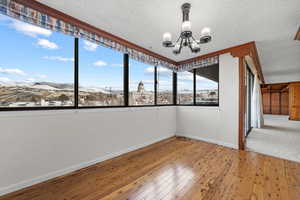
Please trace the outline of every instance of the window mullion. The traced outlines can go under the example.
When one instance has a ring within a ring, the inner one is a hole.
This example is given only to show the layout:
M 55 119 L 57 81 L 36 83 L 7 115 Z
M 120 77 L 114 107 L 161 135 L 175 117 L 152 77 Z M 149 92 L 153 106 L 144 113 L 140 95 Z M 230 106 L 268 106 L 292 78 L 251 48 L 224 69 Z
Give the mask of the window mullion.
M 196 105 L 196 69 L 193 69 L 193 104 Z
M 158 82 L 157 75 L 157 66 L 155 66 L 154 69 L 154 105 L 157 105 L 157 86 Z
M 79 107 L 79 101 L 78 103 L 79 97 L 79 53 L 78 42 L 79 42 L 78 38 L 75 38 L 74 41 L 74 107 L 77 108 Z
M 173 72 L 173 104 L 176 105 L 177 105 L 177 73 L 175 72 Z
M 128 54 L 124 54 L 123 64 L 124 72 L 123 71 L 124 75 L 124 79 L 123 88 L 124 92 L 123 90 L 124 98 L 124 105 L 127 107 L 129 104 L 129 58 Z

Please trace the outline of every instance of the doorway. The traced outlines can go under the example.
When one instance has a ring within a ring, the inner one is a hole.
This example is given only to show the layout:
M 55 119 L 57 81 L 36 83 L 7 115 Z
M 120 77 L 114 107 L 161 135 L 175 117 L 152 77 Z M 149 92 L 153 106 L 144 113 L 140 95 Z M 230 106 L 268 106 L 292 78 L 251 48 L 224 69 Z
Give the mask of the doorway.
M 250 69 L 248 65 L 247 64 L 246 77 L 245 81 L 246 97 L 245 120 L 245 132 L 244 130 L 245 137 L 247 137 L 251 131 L 252 128 L 251 123 L 251 111 L 253 91 L 254 83 L 254 75 Z

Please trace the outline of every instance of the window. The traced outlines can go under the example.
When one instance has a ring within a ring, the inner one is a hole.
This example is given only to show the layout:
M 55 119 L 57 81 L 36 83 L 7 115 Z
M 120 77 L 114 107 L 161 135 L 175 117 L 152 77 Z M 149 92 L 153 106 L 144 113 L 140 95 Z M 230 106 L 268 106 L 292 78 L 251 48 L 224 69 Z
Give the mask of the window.
M 219 96 L 218 92 L 219 84 L 219 65 L 217 64 L 215 65 L 210 66 L 206 67 L 203 67 L 195 69 L 196 79 L 196 105 L 218 105 L 219 101 Z
M 177 104 L 182 104 L 193 105 L 193 72 L 187 71 L 183 72 L 177 72 Z
M 83 40 L 79 40 L 79 106 L 120 106 L 124 105 L 123 84 L 123 54 L 117 51 L 107 48 L 98 45 L 89 41 Z
M 129 105 L 154 105 L 154 66 L 149 65 L 130 59 L 129 62 Z
M 83 39 L 76 39 L 67 35 L 54 32 L 1 15 L 0 20 L 0 40 L 1 44 L 0 53 L 0 110 L 14 110 L 34 108 L 38 109 L 47 108 L 51 109 L 86 107 L 100 107 L 127 106 L 127 99 L 129 106 L 168 105 L 175 104 L 173 86 L 177 89 L 177 105 L 210 105 L 217 106 L 219 102 L 219 64 L 195 69 L 190 71 L 178 72 L 174 80 L 178 85 L 173 85 L 173 71 L 163 67 L 148 65 L 132 59 L 128 59 L 128 55 L 99 45 Z M 74 96 L 78 92 L 78 96 Z
M 1 15 L 0 26 L 0 41 L 1 45 L 0 52 L 0 107 L 4 108 L 9 107 L 49 107 L 74 106 L 74 50 L 73 48 L 74 38 L 69 36 L 47 30 L 42 28 L 18 21 L 8 17 Z
M 157 67 L 157 104 L 159 105 L 168 104 L 172 104 L 173 102 L 173 71 L 163 67 Z

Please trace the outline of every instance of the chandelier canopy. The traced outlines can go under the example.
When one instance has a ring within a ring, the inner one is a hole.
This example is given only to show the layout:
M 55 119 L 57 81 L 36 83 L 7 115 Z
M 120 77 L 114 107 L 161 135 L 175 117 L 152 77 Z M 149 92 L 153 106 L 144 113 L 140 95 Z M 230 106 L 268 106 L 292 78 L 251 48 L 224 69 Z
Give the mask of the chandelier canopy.
M 196 53 L 200 52 L 200 44 L 202 44 L 210 42 L 212 38 L 210 28 L 204 27 L 201 32 L 201 36 L 199 40 L 196 40 L 193 36 L 193 34 L 191 30 L 191 23 L 189 19 L 189 14 L 191 6 L 192 5 L 188 3 L 184 3 L 182 6 L 183 20 L 181 28 L 181 32 L 179 37 L 175 43 L 172 42 L 172 37 L 171 33 L 168 32 L 164 33 L 163 38 L 163 46 L 166 47 L 173 47 L 173 53 L 177 55 L 181 52 L 182 47 L 189 47 L 192 52 Z

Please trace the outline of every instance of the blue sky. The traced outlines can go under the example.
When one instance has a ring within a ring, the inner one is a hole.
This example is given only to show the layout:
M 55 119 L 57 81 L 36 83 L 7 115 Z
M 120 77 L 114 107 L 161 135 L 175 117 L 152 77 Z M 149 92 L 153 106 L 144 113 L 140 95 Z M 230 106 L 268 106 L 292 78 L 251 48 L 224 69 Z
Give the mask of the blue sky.
M 9 18 L 0 14 L 0 39 L 1 43 L 0 54 L 0 82 L 31 82 L 44 81 L 64 83 L 73 83 L 73 78 L 74 74 L 73 69 L 74 61 L 73 57 L 74 49 L 74 38 L 70 36 L 54 32 Z M 119 89 L 123 89 L 123 71 L 122 67 L 123 59 L 123 54 L 108 48 L 103 47 L 80 38 L 79 43 L 79 82 L 80 86 Z M 146 90 L 154 90 L 153 81 L 153 67 L 149 65 L 130 59 L 130 90 L 136 90 L 137 85 L 140 81 L 144 82 Z M 171 90 L 172 79 L 171 75 L 171 71 L 165 68 L 159 67 L 159 77 L 160 83 L 159 88 L 162 90 Z M 192 83 L 189 79 L 193 78 L 186 72 L 182 79 L 178 79 L 179 83 L 185 87 L 190 88 Z M 217 85 L 211 81 L 202 79 L 199 83 L 205 88 L 213 88 Z

